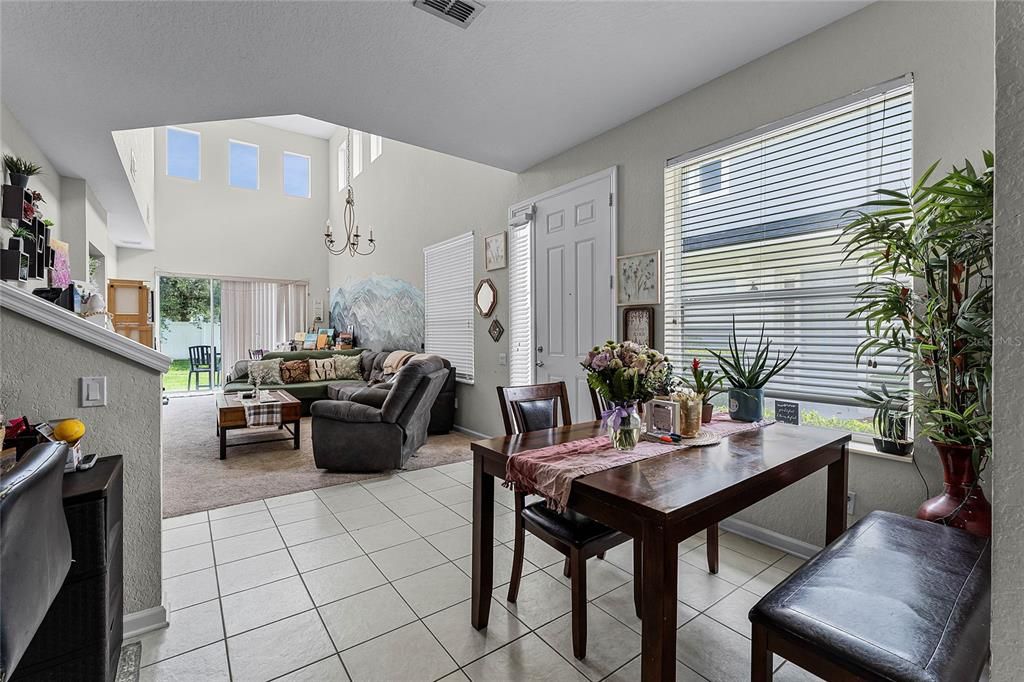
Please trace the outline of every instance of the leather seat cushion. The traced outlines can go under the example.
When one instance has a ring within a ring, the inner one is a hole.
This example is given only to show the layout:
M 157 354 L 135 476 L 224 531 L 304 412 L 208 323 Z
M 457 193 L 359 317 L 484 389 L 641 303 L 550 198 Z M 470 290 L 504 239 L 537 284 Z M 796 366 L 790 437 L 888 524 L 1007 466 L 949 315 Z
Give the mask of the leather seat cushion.
M 588 517 L 569 510 L 563 513 L 548 508 L 544 501 L 527 505 L 523 510 L 524 520 L 531 522 L 547 533 L 558 538 L 567 544 L 577 547 L 581 547 L 585 544 L 617 533 L 618 532 Z
M 991 554 L 990 541 L 956 529 L 887 512 L 872 512 L 765 596 L 750 612 L 750 620 L 771 626 L 844 664 L 850 670 L 868 671 L 887 680 L 930 682 L 941 680 L 976 680 L 987 660 L 990 623 L 990 570 Z

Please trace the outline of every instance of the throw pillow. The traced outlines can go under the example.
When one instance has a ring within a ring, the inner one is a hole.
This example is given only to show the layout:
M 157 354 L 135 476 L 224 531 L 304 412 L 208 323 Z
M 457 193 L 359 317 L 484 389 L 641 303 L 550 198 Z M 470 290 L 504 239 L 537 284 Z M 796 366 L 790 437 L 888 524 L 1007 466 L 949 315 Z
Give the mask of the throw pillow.
M 333 358 L 315 359 L 309 359 L 309 381 L 318 381 L 333 380 L 337 378 Z
M 305 360 L 293 360 L 281 362 L 281 375 L 284 384 L 289 384 L 306 382 L 310 381 L 309 361 Z
M 360 355 L 352 356 L 334 355 L 333 360 L 335 373 L 337 380 L 360 380 L 363 378 L 360 372 Z
M 249 383 L 254 384 L 258 381 L 260 385 L 280 385 L 284 383 L 282 379 L 281 371 L 282 361 L 280 358 L 265 360 L 251 361 L 248 368 L 249 376 Z

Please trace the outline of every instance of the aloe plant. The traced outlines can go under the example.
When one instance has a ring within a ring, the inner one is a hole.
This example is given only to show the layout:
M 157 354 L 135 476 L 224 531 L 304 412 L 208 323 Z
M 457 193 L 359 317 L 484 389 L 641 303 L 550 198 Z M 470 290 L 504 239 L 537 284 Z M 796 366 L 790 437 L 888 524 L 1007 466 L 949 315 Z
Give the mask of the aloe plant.
M 728 342 L 728 352 L 727 356 L 710 349 L 706 350 L 716 358 L 723 373 L 733 387 L 740 389 L 759 389 L 764 387 L 772 378 L 785 369 L 794 357 L 797 349 L 793 350 L 788 358 L 782 360 L 781 351 L 776 351 L 775 359 L 771 366 L 768 365 L 772 343 L 771 339 L 765 339 L 765 327 L 763 323 L 756 348 L 749 353 L 747 349 L 748 342 L 745 338 L 741 345 L 737 335 L 735 316 L 733 316 L 731 333 Z
M 4 164 L 8 172 L 28 176 L 39 175 L 43 174 L 42 168 L 39 164 L 8 154 L 4 154 Z

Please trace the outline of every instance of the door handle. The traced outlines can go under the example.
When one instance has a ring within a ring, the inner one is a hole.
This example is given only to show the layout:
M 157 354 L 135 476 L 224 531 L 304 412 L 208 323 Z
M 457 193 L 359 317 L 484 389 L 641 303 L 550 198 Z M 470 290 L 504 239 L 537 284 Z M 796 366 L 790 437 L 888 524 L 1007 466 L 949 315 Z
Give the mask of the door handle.
M 538 361 L 535 363 L 536 367 L 542 367 L 544 366 L 544 362 L 542 361 Z
M 540 345 L 536 348 L 537 352 L 543 352 L 544 350 L 543 346 L 540 346 Z

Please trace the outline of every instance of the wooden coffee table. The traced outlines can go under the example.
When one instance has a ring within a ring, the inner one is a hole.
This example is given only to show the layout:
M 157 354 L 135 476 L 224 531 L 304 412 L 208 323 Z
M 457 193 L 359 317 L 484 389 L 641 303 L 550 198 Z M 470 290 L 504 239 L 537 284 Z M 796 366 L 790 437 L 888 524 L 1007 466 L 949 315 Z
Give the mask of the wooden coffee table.
M 300 445 L 301 402 L 284 390 L 270 390 L 269 394 L 281 403 L 282 424 L 279 428 L 286 429 L 292 438 L 277 438 L 254 441 L 249 440 L 228 444 L 227 435 L 228 430 L 249 428 L 246 420 L 244 408 L 241 402 L 241 392 L 221 394 L 217 398 L 217 431 L 220 441 L 219 455 L 222 460 L 226 458 L 227 447 L 293 440 L 293 449 L 298 450 Z

